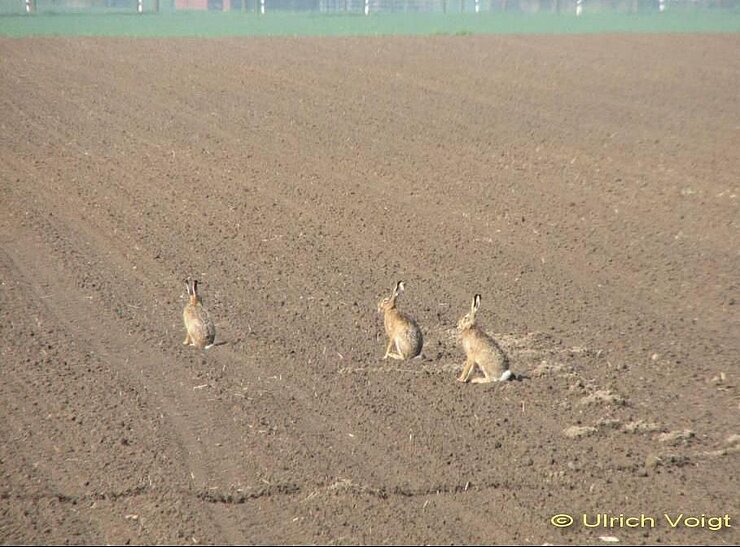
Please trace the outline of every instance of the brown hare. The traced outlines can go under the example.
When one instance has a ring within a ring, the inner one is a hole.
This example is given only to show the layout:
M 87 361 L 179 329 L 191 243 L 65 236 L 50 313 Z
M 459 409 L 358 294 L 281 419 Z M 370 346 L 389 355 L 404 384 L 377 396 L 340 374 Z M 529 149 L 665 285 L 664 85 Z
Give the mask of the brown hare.
M 189 297 L 189 302 L 185 307 L 183 313 L 183 317 L 187 333 L 183 345 L 194 346 L 201 349 L 208 349 L 213 346 L 215 338 L 215 326 L 203 304 L 197 290 L 198 280 L 191 281 L 185 280 L 186 287 Z
M 397 297 L 406 287 L 403 281 L 398 281 L 390 296 L 383 299 L 378 305 L 378 312 L 382 312 L 384 316 L 384 327 L 389 340 L 383 360 L 389 357 L 394 359 L 405 360 L 420 356 L 423 344 L 423 336 L 418 324 L 409 316 L 399 311 L 396 306 Z
M 485 383 L 508 380 L 512 378 L 512 373 L 509 369 L 508 358 L 495 340 L 488 335 L 477 325 L 476 316 L 480 306 L 481 294 L 476 294 L 473 299 L 470 312 L 459 320 L 457 327 L 466 357 L 466 361 L 462 373 L 457 379 L 462 382 Z M 481 370 L 483 377 L 473 377 L 476 365 Z

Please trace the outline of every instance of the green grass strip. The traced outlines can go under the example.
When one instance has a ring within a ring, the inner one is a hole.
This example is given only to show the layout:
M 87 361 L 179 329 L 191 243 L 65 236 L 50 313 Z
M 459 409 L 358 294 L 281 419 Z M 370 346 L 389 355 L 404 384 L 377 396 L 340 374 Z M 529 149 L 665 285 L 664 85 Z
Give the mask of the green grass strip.
M 40 36 L 188 37 L 271 36 L 345 36 L 420 35 L 523 34 L 660 33 L 740 33 L 740 12 L 733 10 L 678 10 L 673 12 L 628 14 L 624 13 L 593 13 L 577 17 L 573 14 L 530 14 L 494 12 L 475 14 L 471 13 L 395 14 L 323 14 L 269 13 L 265 15 L 237 12 L 202 12 L 89 14 L 80 13 L 13 15 L 0 16 L 0 36 L 15 37 Z

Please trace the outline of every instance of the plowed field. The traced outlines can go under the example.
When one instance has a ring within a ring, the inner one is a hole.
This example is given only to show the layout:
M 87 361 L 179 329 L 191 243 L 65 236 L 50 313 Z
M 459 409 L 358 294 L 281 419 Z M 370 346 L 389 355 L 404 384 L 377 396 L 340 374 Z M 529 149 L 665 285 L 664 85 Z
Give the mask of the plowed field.
M 740 35 L 620 35 L 592 36 L 454 36 L 371 38 L 148 39 L 52 38 L 0 39 L 0 362 L 0 539 L 5 543 L 600 543 L 600 535 L 635 543 L 738 544 L 740 520 L 738 205 L 740 162 Z M 507 352 L 520 381 L 478 386 L 456 382 L 465 358 L 454 329 L 476 292 L 482 295 L 479 323 Z M 423 358 L 405 362 L 382 360 L 386 341 L 377 305 L 399 279 L 407 283 L 398 306 L 417 320 L 425 336 Z M 204 351 L 183 346 L 186 276 L 197 277 L 221 344 Z M 571 527 L 557 528 L 550 519 L 561 512 L 576 519 Z M 651 517 L 632 527 L 626 517 Z

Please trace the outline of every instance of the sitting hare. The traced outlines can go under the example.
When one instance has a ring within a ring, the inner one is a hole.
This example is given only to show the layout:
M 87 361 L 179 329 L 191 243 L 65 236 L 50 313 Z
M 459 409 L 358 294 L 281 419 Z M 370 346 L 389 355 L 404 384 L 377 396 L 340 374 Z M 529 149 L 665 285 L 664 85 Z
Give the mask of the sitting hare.
M 462 382 L 487 383 L 498 381 L 504 381 L 512 378 L 512 373 L 509 369 L 508 359 L 496 341 L 487 334 L 477 325 L 476 316 L 480 305 L 481 295 L 476 294 L 473 299 L 470 312 L 460 319 L 457 325 L 463 348 L 466 354 L 466 361 L 462 373 L 457 379 Z M 476 366 L 481 370 L 483 377 L 472 377 Z
M 207 311 L 203 306 L 201 299 L 197 292 L 197 280 L 190 281 L 185 279 L 186 286 L 189 297 L 189 302 L 185 307 L 183 313 L 183 317 L 187 333 L 183 344 L 193 346 L 202 349 L 207 349 L 213 346 L 215 338 L 215 326 Z
M 394 359 L 405 360 L 420 356 L 423 344 L 423 337 L 420 328 L 412 318 L 399 311 L 396 306 L 396 299 L 405 288 L 404 281 L 398 281 L 390 296 L 383 299 L 378 305 L 378 312 L 384 312 L 384 327 L 389 340 L 383 360 L 389 357 Z

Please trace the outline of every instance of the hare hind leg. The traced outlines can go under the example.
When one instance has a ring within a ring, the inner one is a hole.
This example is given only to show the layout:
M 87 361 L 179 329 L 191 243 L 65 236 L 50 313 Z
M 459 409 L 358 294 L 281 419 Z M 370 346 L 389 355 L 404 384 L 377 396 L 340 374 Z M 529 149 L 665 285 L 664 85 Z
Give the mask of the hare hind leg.
M 481 377 L 476 377 L 471 380 L 471 383 L 491 383 L 496 381 L 498 380 L 485 376 Z
M 192 340 L 189 332 L 187 332 L 186 335 L 183 345 L 188 346 L 188 345 L 192 345 Z
M 486 367 L 479 367 L 483 375 L 484 376 L 479 376 L 472 378 L 471 383 L 488 383 L 497 382 L 498 378 L 491 375 L 488 371 Z

